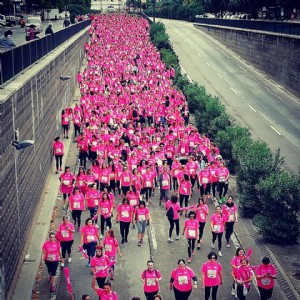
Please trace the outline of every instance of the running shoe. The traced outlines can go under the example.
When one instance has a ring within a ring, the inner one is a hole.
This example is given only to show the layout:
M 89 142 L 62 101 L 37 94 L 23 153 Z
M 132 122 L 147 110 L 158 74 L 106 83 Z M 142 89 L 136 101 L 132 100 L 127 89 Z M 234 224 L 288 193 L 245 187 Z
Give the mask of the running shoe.
M 125 237 L 125 243 L 129 242 L 128 241 L 127 237 L 126 239 Z
M 71 263 L 72 259 L 70 256 L 68 259 L 68 263 Z
M 144 241 L 143 240 L 142 238 L 140 241 L 142 245 Z
M 211 248 L 214 249 L 215 249 L 215 243 L 213 241 L 211 244 Z
M 231 295 L 235 296 L 236 292 L 234 288 L 232 288 L 231 293 Z
M 138 241 L 138 246 L 141 246 L 141 241 Z
M 79 226 L 77 229 L 78 232 L 81 232 L 81 228 Z
M 195 251 L 193 249 L 192 254 L 193 255 L 195 255 Z
M 125 242 L 125 240 L 123 238 L 121 241 L 121 244 L 124 244 Z
M 60 264 L 61 268 L 64 268 L 64 262 L 63 262 Z
M 62 168 L 60 168 L 59 171 L 62 171 Z
M 168 242 L 173 242 L 174 240 L 173 239 L 169 237 L 168 240 Z
M 229 242 L 227 242 L 226 245 L 227 248 L 230 248 L 231 246 Z
M 100 238 L 101 239 L 105 238 L 104 237 L 101 233 Z
M 86 265 L 88 267 L 90 267 L 90 263 L 88 261 Z
M 67 209 L 66 208 L 66 205 L 63 205 L 63 210 Z
M 223 256 L 221 251 L 219 251 L 218 254 L 219 257 L 222 257 Z
M 192 262 L 192 258 L 190 257 L 189 257 L 187 262 L 190 263 Z
M 180 238 L 180 236 L 178 234 L 176 237 L 176 240 L 179 240 Z
M 197 249 L 200 250 L 200 243 L 197 244 Z
M 200 238 L 200 243 L 203 244 L 203 240 L 201 239 Z

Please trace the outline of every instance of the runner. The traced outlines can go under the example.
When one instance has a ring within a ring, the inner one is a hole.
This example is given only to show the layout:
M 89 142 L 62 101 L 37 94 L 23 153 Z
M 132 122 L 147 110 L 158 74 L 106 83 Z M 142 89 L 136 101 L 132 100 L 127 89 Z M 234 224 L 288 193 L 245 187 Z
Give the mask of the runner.
M 66 205 L 66 201 L 67 197 L 69 197 L 73 190 L 73 185 L 75 181 L 75 176 L 72 174 L 69 166 L 66 166 L 65 168 L 65 172 L 60 175 L 59 179 L 61 183 L 60 188 L 60 190 L 63 195 L 63 208 L 65 211 Z
M 85 211 L 86 209 L 85 204 L 85 200 L 84 196 L 80 191 L 79 187 L 75 187 L 72 194 L 70 195 L 69 202 L 69 208 L 72 215 L 72 217 L 74 221 L 74 225 L 75 227 L 77 223 L 77 231 L 80 231 L 81 219 L 82 211 Z
M 109 282 L 105 282 L 104 285 L 103 289 L 96 286 L 96 281 L 95 276 L 92 281 L 92 282 L 91 286 L 96 293 L 99 297 L 99 300 L 117 300 L 119 299 L 118 294 L 114 291 L 112 290 L 111 283 Z
M 159 270 L 155 269 L 153 260 L 149 260 L 148 262 L 147 260 L 147 269 L 142 272 L 141 277 L 141 281 L 142 281 L 144 285 L 143 287 L 145 296 L 147 300 L 154 300 L 155 295 L 159 292 L 159 281 L 161 281 L 162 277 L 162 276 Z
M 204 228 L 206 224 L 207 217 L 209 212 L 209 210 L 208 206 L 204 203 L 204 199 L 203 198 L 199 198 L 198 200 L 198 204 L 195 205 L 193 209 L 195 210 L 196 214 L 196 219 L 199 223 L 199 234 L 198 238 L 197 249 L 200 250 L 200 244 L 203 243 L 202 237 L 203 239 Z
M 174 223 L 176 226 L 176 240 L 179 240 L 180 238 L 179 234 L 180 230 L 179 225 L 179 214 L 178 214 L 181 210 L 180 204 L 178 202 L 178 198 L 176 195 L 172 195 L 170 200 L 167 201 L 165 206 L 167 211 L 166 215 L 170 224 L 169 233 L 168 242 L 172 242 L 174 241 L 172 238 L 172 234 L 174 227 Z
M 222 238 L 224 230 L 224 226 L 225 222 L 224 218 L 222 214 L 221 207 L 219 206 L 218 205 L 215 209 L 215 213 L 212 215 L 210 221 L 211 221 L 212 239 L 211 248 L 214 249 L 215 249 L 215 242 L 218 237 L 218 255 L 221 256 L 222 256 L 221 250 L 222 248 Z
M 53 145 L 53 155 L 55 156 L 56 164 L 56 174 L 60 173 L 58 172 L 61 171 L 62 171 L 62 161 L 64 153 L 64 146 L 63 142 L 60 141 L 60 137 L 56 137 L 54 140 Z
M 137 225 L 138 233 L 138 246 L 140 246 L 144 243 L 144 239 L 145 231 L 147 226 L 150 225 L 150 213 L 149 209 L 145 206 L 145 202 L 144 201 L 140 201 L 139 205 L 135 208 L 133 218 L 133 222 Z

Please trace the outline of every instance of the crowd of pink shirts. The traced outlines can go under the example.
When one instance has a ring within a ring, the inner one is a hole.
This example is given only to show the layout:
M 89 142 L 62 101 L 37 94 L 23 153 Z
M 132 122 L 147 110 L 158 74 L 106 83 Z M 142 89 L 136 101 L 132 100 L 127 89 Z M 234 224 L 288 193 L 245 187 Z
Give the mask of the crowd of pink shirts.
M 101 198 L 98 189 L 103 193 L 103 188 L 111 188 L 108 194 L 114 204 L 106 208 L 106 214 L 110 215 L 115 205 L 114 194 L 126 195 L 132 208 L 138 205 L 141 196 L 147 188 L 152 190 L 146 198 L 148 204 L 151 200 L 159 175 L 163 174 L 162 179 L 166 189 L 179 189 L 179 194 L 190 196 L 196 180 L 198 188 L 205 186 L 202 192 L 206 196 L 211 193 L 211 186 L 217 183 L 228 181 L 229 173 L 222 160 L 219 149 L 205 134 L 200 134 L 195 126 L 188 121 L 189 112 L 185 96 L 172 85 L 175 74 L 174 68 L 168 69 L 161 60 L 160 54 L 150 41 L 148 21 L 142 18 L 136 18 L 123 15 L 95 16 L 89 30 L 90 40 L 85 46 L 87 66 L 83 72 L 76 75 L 81 95 L 79 102 L 75 107 L 66 109 L 62 119 L 62 125 L 80 126 L 81 133 L 75 137 L 80 155 L 85 154 L 81 162 L 83 167 L 77 175 L 67 172 L 61 174 L 61 193 L 71 195 L 70 200 L 71 209 L 76 210 L 72 193 L 74 185 L 78 186 L 81 194 L 86 198 L 88 208 L 97 207 Z M 197 205 L 191 208 L 196 211 L 197 217 L 195 221 L 185 220 L 186 239 L 199 237 L 198 229 L 200 221 L 205 222 L 208 212 L 207 204 L 200 209 Z M 222 285 L 222 277 L 215 274 L 222 273 L 222 265 L 210 260 L 202 266 L 202 274 L 206 274 L 204 280 L 208 286 Z M 229 221 L 230 215 L 223 208 L 223 217 L 213 213 L 211 222 L 218 226 L 217 232 L 224 232 L 224 224 Z M 191 289 L 191 282 L 178 283 L 178 278 L 175 278 L 174 286 L 185 291 Z M 63 152 L 63 146 L 58 143 L 53 145 L 54 151 Z M 92 166 L 85 173 L 86 159 L 93 161 Z M 178 210 L 174 209 L 174 218 L 180 219 L 178 212 L 181 206 L 177 202 Z M 171 277 L 181 276 L 177 268 L 172 271 Z M 86 203 L 82 200 L 78 209 L 83 210 Z M 129 186 L 134 186 L 136 191 L 134 196 Z M 189 181 L 184 181 L 184 174 L 189 175 Z M 96 192 L 91 186 L 97 182 Z M 63 181 L 68 181 L 67 188 Z M 168 202 L 167 209 L 172 205 Z M 209 185 L 209 191 L 204 190 Z M 232 214 L 236 213 L 236 207 Z

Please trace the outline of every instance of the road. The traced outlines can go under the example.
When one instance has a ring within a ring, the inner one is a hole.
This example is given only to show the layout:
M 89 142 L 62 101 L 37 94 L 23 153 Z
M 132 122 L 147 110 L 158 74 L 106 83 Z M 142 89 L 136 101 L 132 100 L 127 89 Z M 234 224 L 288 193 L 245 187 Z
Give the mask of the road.
M 26 43 L 25 38 L 25 28 L 21 28 L 20 25 L 16 25 L 18 26 L 10 27 L 5 27 L 1 29 L 0 30 L 0 36 L 2 36 L 6 30 L 10 29 L 13 33 L 13 38 L 17 45 L 18 46 L 22 44 Z M 63 20 L 59 20 L 57 21 L 51 21 L 51 22 L 53 25 L 53 31 L 56 32 L 59 30 L 63 29 Z M 43 32 L 38 35 L 39 37 L 43 37 L 45 34 L 45 30 L 50 22 L 46 21 L 48 22 L 43 22 Z
M 285 157 L 285 164 L 286 168 L 296 173 L 299 166 L 298 160 L 300 152 L 300 102 L 298 98 L 292 95 L 248 64 L 238 59 L 236 55 L 225 47 L 197 29 L 190 23 L 171 20 L 161 20 L 166 25 L 166 29 L 174 49 L 180 60 L 181 65 L 186 73 L 189 75 L 190 79 L 204 86 L 209 94 L 219 97 L 226 107 L 227 112 L 233 117 L 238 124 L 249 128 L 254 138 L 267 142 L 272 150 L 281 149 L 281 155 Z

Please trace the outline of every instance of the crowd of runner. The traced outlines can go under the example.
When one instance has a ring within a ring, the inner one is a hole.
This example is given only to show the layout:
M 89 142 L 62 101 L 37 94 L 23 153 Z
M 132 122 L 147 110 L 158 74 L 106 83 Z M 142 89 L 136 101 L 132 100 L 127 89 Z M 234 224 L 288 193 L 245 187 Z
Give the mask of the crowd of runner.
M 70 209 L 73 223 L 65 216 L 56 233 L 50 234 L 43 247 L 43 257 L 50 275 L 51 291 L 55 291 L 56 269 L 72 261 L 71 251 L 75 230 L 80 231 L 80 248 L 94 276 L 92 287 L 100 299 L 117 300 L 118 296 L 107 279 L 114 280 L 114 271 L 116 256 L 121 254 L 118 238 L 112 227 L 112 220 L 119 222 L 120 244 L 127 243 L 130 226 L 137 227 L 137 246 L 142 248 L 146 228 L 151 222 L 151 203 L 154 199 L 154 192 L 160 191 L 159 204 L 166 206 L 166 216 L 170 225 L 167 242 L 173 243 L 173 231 L 175 226 L 175 239 L 180 240 L 180 233 L 188 240 L 187 263 L 191 263 L 196 248 L 200 250 L 205 225 L 208 220 L 212 235 L 211 242 L 212 249 L 201 269 L 201 285 L 206 299 L 216 299 L 218 287 L 223 283 L 222 266 L 217 260 L 222 254 L 222 239 L 225 232 L 226 247 L 230 247 L 230 237 L 238 220 L 237 207 L 231 196 L 227 196 L 229 172 L 216 145 L 204 134 L 200 134 L 195 126 L 189 122 L 188 106 L 184 94 L 171 86 L 175 73 L 174 69 L 167 69 L 149 38 L 149 23 L 144 19 L 121 15 L 95 16 L 89 30 L 90 40 L 85 46 L 87 63 L 86 69 L 77 75 L 81 96 L 79 105 L 62 111 L 63 138 L 71 138 L 69 126 L 74 125 L 74 140 L 78 146 L 80 166 L 77 174 L 73 174 L 68 166 L 62 171 L 62 158 L 64 154 L 64 145 L 59 136 L 54 140 L 53 151 L 56 161 L 56 172 L 61 183 L 60 191 L 63 195 L 63 209 Z M 271 299 L 276 271 L 267 258 L 256 268 L 250 267 L 250 254 L 239 248 L 231 261 L 232 273 L 232 295 L 236 295 L 241 300 L 245 300 L 255 273 L 262 300 Z M 177 268 L 171 271 L 170 286 L 176 300 L 187 300 L 199 280 L 184 259 L 179 259 Z M 141 275 L 145 296 L 149 300 L 163 299 L 158 293 L 162 274 L 154 266 L 153 261 L 147 261 L 147 268 Z M 208 201 L 214 201 L 216 211 L 209 216 Z M 197 194 L 199 199 L 197 205 L 189 205 L 192 194 Z M 82 223 L 81 216 L 86 209 L 91 216 Z M 186 218 L 181 233 L 179 218 Z

